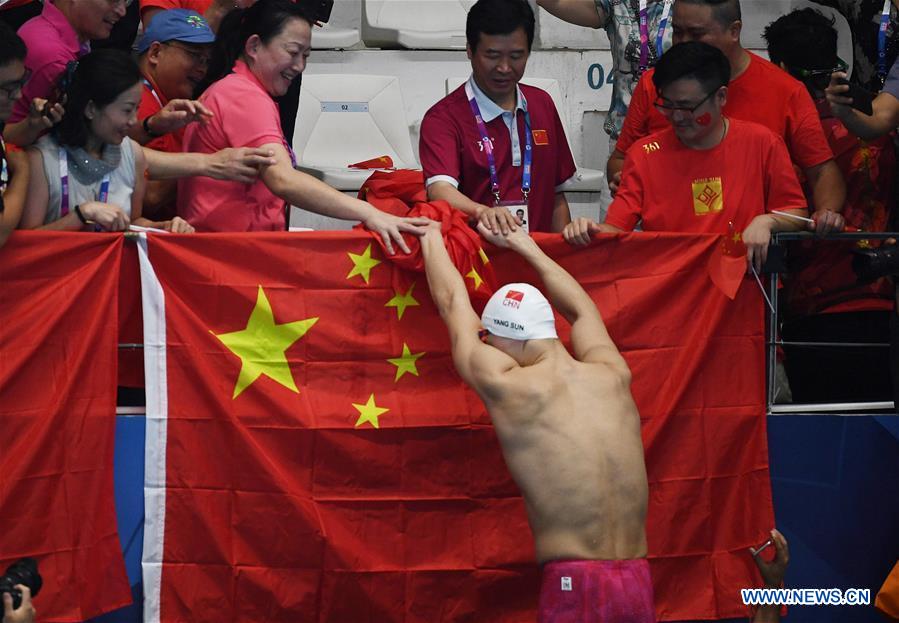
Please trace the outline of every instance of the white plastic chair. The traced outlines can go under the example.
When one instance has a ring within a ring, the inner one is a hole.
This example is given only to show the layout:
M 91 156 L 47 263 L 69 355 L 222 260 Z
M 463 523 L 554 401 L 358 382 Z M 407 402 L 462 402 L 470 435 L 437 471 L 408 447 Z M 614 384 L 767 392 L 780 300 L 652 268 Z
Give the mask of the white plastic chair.
M 312 38 L 312 49 L 345 49 L 353 47 L 361 42 L 361 6 L 362 0 L 342 0 L 334 3 L 329 22 L 321 28 L 314 28 Z
M 398 47 L 414 49 L 466 49 L 465 28 L 467 13 L 476 0 L 363 0 L 362 11 L 362 37 L 368 47 L 394 48 Z
M 293 146 L 298 158 L 298 167 L 342 191 L 357 191 L 372 171 L 348 168 L 350 164 L 386 155 L 392 158 L 395 168 L 419 168 L 412 146 L 398 79 L 393 76 L 304 74 L 297 121 L 293 139 Z

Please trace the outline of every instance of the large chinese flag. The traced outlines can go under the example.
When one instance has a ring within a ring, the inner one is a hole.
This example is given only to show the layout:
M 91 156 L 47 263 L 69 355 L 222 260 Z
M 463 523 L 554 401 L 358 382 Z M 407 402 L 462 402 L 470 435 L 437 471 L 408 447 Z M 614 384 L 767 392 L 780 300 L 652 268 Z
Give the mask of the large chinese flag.
M 113 494 L 113 458 L 115 407 L 117 292 L 122 236 L 17 232 L 0 251 L 0 559 L 1 571 L 14 560 L 27 556 L 36 558 L 45 584 L 35 602 L 41 621 L 80 621 L 131 603 L 131 595 L 118 539 Z
M 232 621 L 368 623 L 533 622 L 539 574 L 520 495 L 510 479 L 483 405 L 454 372 L 446 332 L 429 298 L 425 276 L 396 269 L 363 232 L 341 233 L 151 236 L 141 246 L 148 400 L 147 516 L 144 547 L 145 613 L 147 621 Z M 538 239 L 589 289 L 634 371 L 634 389 L 643 419 L 651 484 L 648 532 L 659 616 L 666 620 L 743 615 L 738 588 L 756 583 L 745 548 L 759 543 L 773 524 L 765 435 L 762 318 L 758 292 L 745 287 L 732 302 L 713 286 L 706 271 L 718 237 L 644 234 L 605 239 L 584 250 L 572 250 L 555 238 Z M 534 278 L 514 254 L 493 252 L 490 260 L 499 282 Z M 485 287 L 475 267 L 465 279 L 471 288 Z

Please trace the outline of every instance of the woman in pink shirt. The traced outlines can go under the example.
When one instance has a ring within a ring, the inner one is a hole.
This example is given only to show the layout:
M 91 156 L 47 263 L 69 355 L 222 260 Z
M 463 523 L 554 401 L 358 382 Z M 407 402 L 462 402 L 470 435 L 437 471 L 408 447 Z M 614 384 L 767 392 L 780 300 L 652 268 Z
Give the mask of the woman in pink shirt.
M 180 180 L 178 191 L 178 213 L 200 231 L 284 231 L 286 227 L 289 204 L 333 217 L 361 221 L 369 229 L 380 234 L 391 253 L 393 242 L 408 253 L 400 232 L 423 233 L 426 220 L 398 218 L 379 211 L 368 203 L 347 196 L 311 176 L 296 170 L 294 156 L 282 132 L 277 104 L 273 98 L 284 94 L 293 80 L 303 71 L 310 48 L 312 17 L 303 6 L 284 0 L 262 0 L 249 8 L 232 11 L 221 24 L 209 76 L 213 82 L 199 100 L 214 114 L 206 124 L 195 124 L 184 133 L 184 151 L 214 152 L 224 147 L 258 147 L 273 151 L 276 164 L 261 171 L 257 182 L 250 184 L 195 178 Z

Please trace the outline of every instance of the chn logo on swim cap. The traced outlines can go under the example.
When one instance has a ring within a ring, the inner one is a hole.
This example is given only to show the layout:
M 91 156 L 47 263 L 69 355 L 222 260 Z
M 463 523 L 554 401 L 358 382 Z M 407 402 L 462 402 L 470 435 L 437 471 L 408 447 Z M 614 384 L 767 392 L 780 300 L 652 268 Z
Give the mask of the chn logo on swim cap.
M 506 294 L 503 301 L 503 306 L 511 307 L 515 309 L 519 308 L 524 298 L 524 294 L 525 293 L 513 290 L 509 290 Z
M 545 297 L 536 287 L 526 283 L 511 283 L 501 287 L 490 297 L 481 315 L 482 326 L 493 335 L 519 340 L 538 339 L 557 339 L 553 310 Z

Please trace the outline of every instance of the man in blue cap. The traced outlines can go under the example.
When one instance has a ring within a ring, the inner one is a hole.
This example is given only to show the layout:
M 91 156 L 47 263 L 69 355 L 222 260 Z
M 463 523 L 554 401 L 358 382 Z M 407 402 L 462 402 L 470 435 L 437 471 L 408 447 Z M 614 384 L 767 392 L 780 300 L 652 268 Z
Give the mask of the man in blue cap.
M 203 122 L 211 115 L 203 105 L 193 99 L 195 88 L 205 75 L 215 36 L 204 18 L 194 11 L 182 9 L 173 9 L 160 12 L 152 20 L 138 43 L 139 65 L 143 76 L 144 88 L 138 114 L 138 122 L 131 131 L 131 138 L 153 149 L 168 152 L 181 152 L 183 128 L 193 121 Z M 148 181 L 144 204 L 144 213 L 150 218 L 168 218 L 174 215 L 176 182 L 172 180 Z

